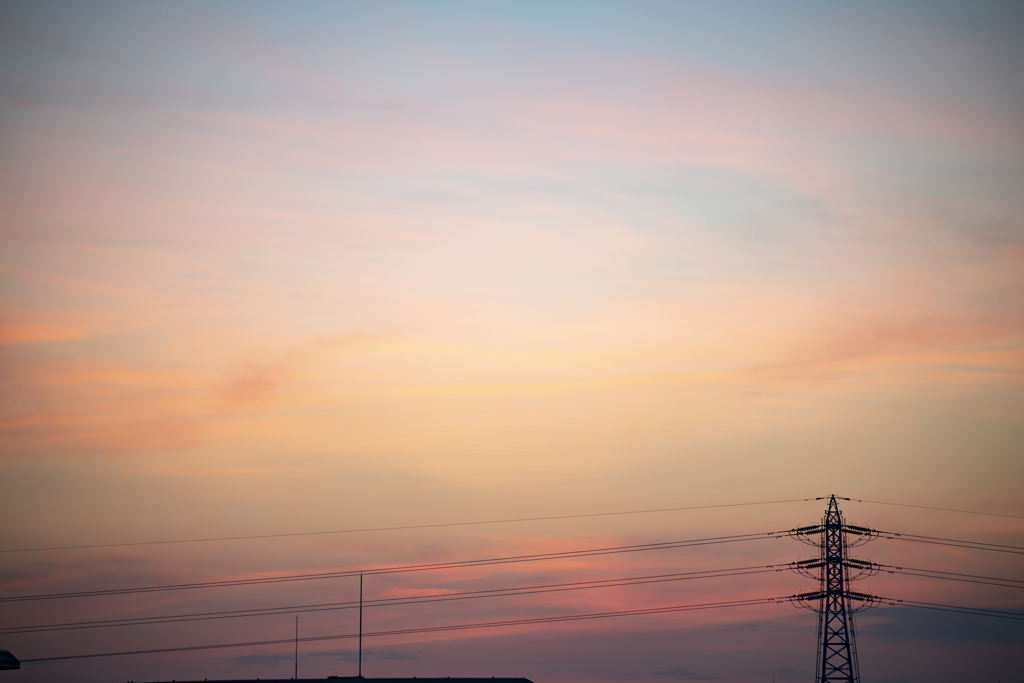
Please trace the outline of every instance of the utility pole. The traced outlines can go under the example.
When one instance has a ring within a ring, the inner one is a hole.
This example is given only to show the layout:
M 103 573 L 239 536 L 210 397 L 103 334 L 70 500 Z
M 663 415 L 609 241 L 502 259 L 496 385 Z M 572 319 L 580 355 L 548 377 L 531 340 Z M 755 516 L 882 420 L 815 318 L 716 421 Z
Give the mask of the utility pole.
M 819 581 L 819 590 L 794 596 L 795 602 L 819 614 L 816 683 L 860 683 L 853 617 L 854 612 L 874 605 L 877 601 L 873 596 L 849 590 L 850 581 L 876 573 L 873 564 L 850 559 L 849 548 L 869 541 L 878 534 L 870 529 L 845 524 L 836 497 L 831 495 L 822 524 L 794 529 L 791 535 L 819 548 L 819 559 L 796 562 L 793 566 L 797 572 Z

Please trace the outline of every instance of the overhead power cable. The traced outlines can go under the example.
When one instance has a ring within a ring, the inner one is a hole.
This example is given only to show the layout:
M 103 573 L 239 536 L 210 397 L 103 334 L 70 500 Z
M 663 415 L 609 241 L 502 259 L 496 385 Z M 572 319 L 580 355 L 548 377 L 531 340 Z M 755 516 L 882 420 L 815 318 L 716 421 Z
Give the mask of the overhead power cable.
M 415 572 L 528 562 L 533 562 L 670 549 L 787 537 L 788 531 L 775 531 L 749 534 L 592 549 L 439 563 L 356 569 L 333 572 L 189 583 L 130 588 L 0 597 L 0 603 L 39 600 L 90 597 L 254 585 L 358 576 Z
M 902 540 L 912 542 L 970 549 L 1017 554 L 1024 554 L 1024 547 L 954 539 L 900 533 L 885 531 L 872 531 L 889 540 Z
M 851 499 L 855 502 L 896 506 L 929 510 L 953 512 L 967 514 L 1019 519 L 1024 519 L 1024 516 L 996 513 L 965 510 L 900 503 L 857 499 Z
M 805 502 L 818 499 L 804 498 L 754 502 L 607 512 L 458 522 L 336 530 L 245 535 L 167 540 L 37 547 L 0 549 L 0 553 L 15 553 L 164 545 L 281 538 L 342 534 L 393 531 L 527 522 L 657 513 L 748 506 Z M 845 498 L 857 502 L 1008 518 L 1024 520 L 1024 516 L 890 502 Z
M 762 505 L 805 502 L 813 499 L 795 499 L 682 507 L 547 516 L 500 519 L 492 520 L 456 522 L 337 530 L 215 537 L 184 539 L 114 543 L 7 549 L 0 549 L 0 553 L 12 553 L 143 546 L 249 540 L 375 532 L 499 524 L 630 515 Z
M 189 583 L 130 588 L 0 597 L 0 603 L 39 600 L 105 596 L 279 583 L 298 581 L 349 577 L 361 574 L 368 575 L 451 569 L 512 563 L 545 561 L 612 554 L 639 552 L 784 537 L 788 532 L 775 531 L 750 534 L 614 547 L 552 553 L 438 563 L 349 570 L 334 572 Z M 1024 547 L 880 531 L 883 538 L 972 549 L 988 550 L 1016 554 L 1024 554 Z
M 906 606 L 931 610 L 952 612 L 1012 620 L 1024 621 L 1024 612 L 1011 612 L 1003 610 L 993 610 L 985 608 L 974 608 L 917 601 L 888 598 L 878 598 L 881 604 L 893 606 Z
M 678 612 L 790 602 L 794 596 L 786 596 L 732 601 L 606 612 L 463 624 L 362 633 L 362 637 L 375 637 L 414 634 L 551 623 Z M 25 663 L 78 659 L 223 649 L 254 646 L 316 642 L 357 638 L 359 633 L 333 635 L 182 647 L 31 658 L 20 660 Z M 1013 612 L 886 598 L 879 598 L 882 604 L 894 606 L 904 606 L 1013 620 L 1024 621 L 1024 613 Z
M 397 598 L 370 599 L 363 602 L 365 607 L 395 606 L 439 602 L 630 586 L 647 584 L 781 572 L 790 568 L 789 564 L 744 567 L 632 577 L 459 592 L 442 595 L 416 595 Z M 4 627 L 0 629 L 0 635 L 144 625 L 266 616 L 312 612 L 358 609 L 359 601 L 338 602 L 293 605 L 265 608 L 90 621 Z M 887 573 L 1013 588 L 1024 589 L 1024 580 L 1012 579 L 881 564 L 874 564 L 882 571 Z
M 875 565 L 887 573 L 896 573 L 904 575 L 987 585 L 1010 588 L 1024 589 L 1024 581 L 997 577 L 991 577 L 933 570 L 897 567 L 886 565 Z
M 420 595 L 366 600 L 362 603 L 367 607 L 404 605 L 461 600 L 617 587 L 709 578 L 718 578 L 785 571 L 790 565 L 767 565 L 712 570 L 575 582 L 459 592 L 442 595 Z M 265 608 L 90 621 L 4 627 L 0 628 L 0 635 L 42 632 L 199 621 L 353 609 L 358 607 L 359 601 L 337 602 L 293 605 Z M 980 584 L 1011 588 L 1024 589 L 1024 580 L 879 564 L 873 565 L 886 573 Z
M 459 592 L 442 595 L 425 595 L 365 600 L 361 603 L 364 607 L 381 607 L 451 601 L 618 587 L 658 583 L 725 577 L 786 571 L 790 567 L 769 565 L 680 573 L 516 587 L 510 588 Z M 51 624 L 0 628 L 0 635 L 156 624 L 226 619 L 351 609 L 358 609 L 359 601 L 338 602 L 226 611 Z
M 787 596 L 709 603 L 593 613 L 499 621 L 371 632 L 362 634 L 363 638 L 397 635 L 402 635 L 512 626 L 540 624 L 654 614 L 779 603 L 790 601 Z M 222 644 L 87 654 L 21 659 L 22 663 L 40 662 L 76 659 L 164 653 L 284 644 L 299 642 L 320 642 L 332 640 L 350 639 L 359 637 L 358 633 L 334 635 Z

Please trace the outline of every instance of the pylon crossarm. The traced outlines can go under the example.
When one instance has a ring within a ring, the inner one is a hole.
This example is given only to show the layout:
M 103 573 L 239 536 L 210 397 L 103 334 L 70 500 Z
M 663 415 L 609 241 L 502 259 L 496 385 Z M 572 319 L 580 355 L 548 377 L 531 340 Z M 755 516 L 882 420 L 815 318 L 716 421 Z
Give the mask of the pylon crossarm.
M 826 597 L 826 593 L 819 591 L 813 591 L 811 592 L 807 592 L 791 596 L 790 600 L 813 600 L 820 599 Z
M 856 601 L 860 604 L 855 606 L 851 606 L 851 610 L 858 613 L 878 606 L 884 603 L 882 598 L 870 594 L 848 591 L 848 595 L 849 599 Z
M 859 546 L 876 539 L 881 536 L 881 532 L 867 527 L 843 524 L 843 530 L 850 547 L 854 547 Z M 856 537 L 851 540 L 851 536 Z
M 826 529 L 823 525 L 813 525 L 792 529 L 787 533 L 790 537 L 803 542 L 809 545 L 816 546 L 820 545 L 818 539 L 809 537 L 819 535 L 825 533 Z
M 868 561 L 859 560 L 851 558 L 847 558 L 845 562 L 849 567 L 856 568 L 868 568 L 880 566 L 878 564 Z
M 880 572 L 882 565 L 867 561 L 863 561 L 852 559 L 846 559 L 844 563 L 847 568 L 854 571 L 848 573 L 848 581 L 854 581 L 873 576 Z
M 819 558 L 813 558 L 811 559 L 801 560 L 789 563 L 790 568 L 791 567 L 810 569 L 818 568 L 824 565 L 824 562 Z
M 824 564 L 821 559 L 809 559 L 790 563 L 788 566 L 790 570 L 804 577 L 816 580 L 818 578 L 819 570 Z
M 794 606 L 817 613 L 822 613 L 821 603 L 825 595 L 819 591 L 806 593 L 790 596 L 789 600 Z

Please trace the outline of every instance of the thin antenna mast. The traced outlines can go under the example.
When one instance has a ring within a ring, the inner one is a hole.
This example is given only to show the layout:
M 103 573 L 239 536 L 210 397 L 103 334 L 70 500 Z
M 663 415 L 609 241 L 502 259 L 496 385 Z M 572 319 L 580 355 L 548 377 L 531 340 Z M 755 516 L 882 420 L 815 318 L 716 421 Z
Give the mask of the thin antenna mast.
M 362 678 L 361 668 L 362 662 L 362 650 L 363 602 L 363 575 L 360 573 L 360 591 L 359 614 L 359 633 L 358 646 L 359 650 L 358 659 L 358 677 Z
M 295 658 L 294 662 L 295 670 L 295 679 L 298 680 L 297 672 L 298 666 L 297 662 L 298 640 L 298 615 L 296 615 L 295 620 Z

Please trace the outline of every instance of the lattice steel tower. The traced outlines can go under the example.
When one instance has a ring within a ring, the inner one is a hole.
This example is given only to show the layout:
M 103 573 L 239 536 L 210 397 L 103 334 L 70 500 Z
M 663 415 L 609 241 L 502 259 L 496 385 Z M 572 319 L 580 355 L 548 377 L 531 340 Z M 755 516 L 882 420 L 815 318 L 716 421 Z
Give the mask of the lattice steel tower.
M 853 618 L 854 611 L 871 606 L 875 600 L 873 596 L 849 590 L 850 581 L 874 573 L 873 564 L 849 558 L 849 547 L 871 540 L 876 533 L 868 528 L 846 525 L 839 509 L 836 497 L 832 494 L 822 524 L 793 530 L 793 536 L 819 547 L 820 559 L 797 562 L 795 568 L 801 573 L 819 580 L 819 590 L 795 596 L 799 604 L 819 613 L 816 683 L 859 683 L 860 679 L 858 667 Z M 850 536 L 856 537 L 853 543 L 848 540 Z M 821 538 L 812 540 L 813 535 Z
M 853 613 L 848 604 L 847 593 L 848 588 L 846 558 L 848 554 L 842 515 L 834 495 L 830 499 L 829 506 L 823 521 L 824 532 L 820 548 L 822 557 L 821 577 L 824 606 L 819 618 L 819 659 L 816 679 L 822 683 L 840 682 L 855 683 L 859 681 L 854 632 L 852 626 Z

